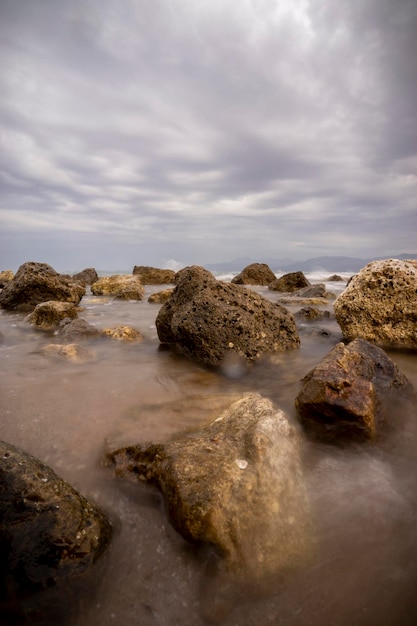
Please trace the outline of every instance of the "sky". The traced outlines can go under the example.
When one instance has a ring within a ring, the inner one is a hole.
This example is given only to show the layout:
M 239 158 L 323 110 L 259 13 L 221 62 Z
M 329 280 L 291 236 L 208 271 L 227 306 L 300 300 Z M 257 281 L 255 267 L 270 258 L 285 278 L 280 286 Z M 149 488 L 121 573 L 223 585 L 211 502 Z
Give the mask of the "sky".
M 47 262 L 59 271 L 78 271 L 86 267 L 131 270 L 134 264 L 165 267 L 215 263 L 238 257 L 292 259 L 337 255 L 373 258 L 416 252 L 417 212 L 417 2 L 413 0 L 75 0 L 0 0 L 0 269 L 14 269 L 26 261 Z

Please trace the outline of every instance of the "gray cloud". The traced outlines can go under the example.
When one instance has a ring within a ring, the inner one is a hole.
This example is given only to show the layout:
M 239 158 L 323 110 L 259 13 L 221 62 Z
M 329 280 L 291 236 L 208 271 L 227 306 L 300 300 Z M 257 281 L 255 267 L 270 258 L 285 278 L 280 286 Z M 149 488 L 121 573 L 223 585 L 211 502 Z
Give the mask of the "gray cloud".
M 417 39 L 417 8 L 413 0 L 366 0 L 334 3 L 329 0 L 254 0 L 239 4 L 233 0 L 194 1 L 87 0 L 57 3 L 52 0 L 2 0 L 0 7 L 0 119 L 1 141 L 0 182 L 0 262 L 3 267 L 41 258 L 59 269 L 89 265 L 127 268 L 138 262 L 160 264 L 167 259 L 204 263 L 241 256 L 286 256 L 300 259 L 315 255 L 348 254 L 366 257 L 414 251 L 417 214 Z

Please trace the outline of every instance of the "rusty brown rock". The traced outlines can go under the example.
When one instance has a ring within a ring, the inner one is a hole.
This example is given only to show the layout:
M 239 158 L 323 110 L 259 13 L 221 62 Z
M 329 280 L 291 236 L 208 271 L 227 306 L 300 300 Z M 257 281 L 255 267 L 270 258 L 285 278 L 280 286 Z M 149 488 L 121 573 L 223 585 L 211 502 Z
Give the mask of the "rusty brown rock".
M 39 328 L 46 329 L 50 329 L 56 327 L 65 318 L 75 319 L 78 315 L 79 308 L 74 303 L 55 301 L 49 301 L 38 304 L 30 315 L 26 318 L 29 323 Z
M 267 264 L 263 263 L 252 263 L 244 268 L 240 273 L 233 278 L 231 282 L 234 284 L 238 284 L 245 285 L 243 284 L 256 285 L 268 285 L 277 278 L 275 275 Z
M 143 300 L 145 292 L 139 275 L 113 275 L 112 276 L 102 277 L 97 281 L 91 285 L 91 290 L 94 295 L 108 295 L 118 299 L 127 300 Z
M 147 285 L 166 284 L 170 284 L 175 282 L 175 278 L 176 272 L 170 269 L 163 269 L 147 266 L 134 266 L 133 271 L 133 275 L 140 275 L 142 284 Z
M 275 279 L 274 281 L 269 284 L 269 289 L 275 291 L 290 293 L 311 285 L 305 276 L 302 271 L 296 271 L 285 274 L 279 278 Z

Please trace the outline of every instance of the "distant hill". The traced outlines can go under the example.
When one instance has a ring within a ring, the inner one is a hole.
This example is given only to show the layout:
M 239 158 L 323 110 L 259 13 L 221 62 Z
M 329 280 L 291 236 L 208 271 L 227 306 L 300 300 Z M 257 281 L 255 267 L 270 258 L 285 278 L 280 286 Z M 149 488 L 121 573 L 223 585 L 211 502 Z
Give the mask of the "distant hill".
M 239 272 L 248 265 L 255 262 L 266 263 L 274 271 L 280 270 L 284 272 L 301 271 L 309 272 L 320 270 L 325 270 L 333 272 L 357 272 L 370 262 L 377 258 L 363 258 L 340 256 L 321 256 L 307 259 L 302 261 L 297 261 L 286 258 L 259 258 L 255 259 L 247 257 L 242 257 L 229 261 L 206 265 L 206 268 L 215 272 Z M 417 253 L 408 253 L 404 254 L 384 256 L 376 257 L 379 259 L 392 258 L 403 259 L 417 259 Z

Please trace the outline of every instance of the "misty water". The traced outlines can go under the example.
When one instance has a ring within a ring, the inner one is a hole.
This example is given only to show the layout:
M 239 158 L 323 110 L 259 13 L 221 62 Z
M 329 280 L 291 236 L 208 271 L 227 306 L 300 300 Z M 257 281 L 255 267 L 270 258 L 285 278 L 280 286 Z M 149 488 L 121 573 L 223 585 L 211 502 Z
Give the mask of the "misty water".
M 126 302 L 85 294 L 80 316 L 99 328 L 130 324 L 143 333 L 144 341 L 128 343 L 104 338 L 87 344 L 95 358 L 78 364 L 40 352 L 43 346 L 60 340 L 52 334 L 29 327 L 23 314 L 0 311 L 1 361 L 0 404 L 1 438 L 26 450 L 47 464 L 108 514 L 114 525 L 113 541 L 92 580 L 68 600 L 60 619 L 71 626 L 140 626 L 163 625 L 202 626 L 201 598 L 206 588 L 206 555 L 182 539 L 169 524 L 160 494 L 153 488 L 116 479 L 112 470 L 101 463 L 106 446 L 160 440 L 207 424 L 242 393 L 256 391 L 271 399 L 299 427 L 293 403 L 304 375 L 342 338 L 336 320 L 297 321 L 301 339 L 300 349 L 277 354 L 240 373 L 210 370 L 160 346 L 154 322 L 160 305 L 147 303 L 148 295 L 165 287 L 147 287 L 143 302 Z M 414 626 L 417 622 L 417 406 L 411 401 L 390 406 L 388 421 L 378 441 L 341 448 L 320 444 L 303 435 L 305 480 L 311 503 L 317 549 L 313 560 L 286 580 L 278 579 L 271 590 L 253 589 L 236 599 L 230 612 L 217 622 L 225 626 L 251 626 L 259 623 L 298 626 Z M 387 352 L 417 390 L 417 354 L 404 351 Z M 260 287 L 255 290 L 274 301 L 279 295 Z M 328 290 L 339 293 L 346 283 L 327 283 Z M 322 282 L 323 276 L 306 274 L 312 282 Z

